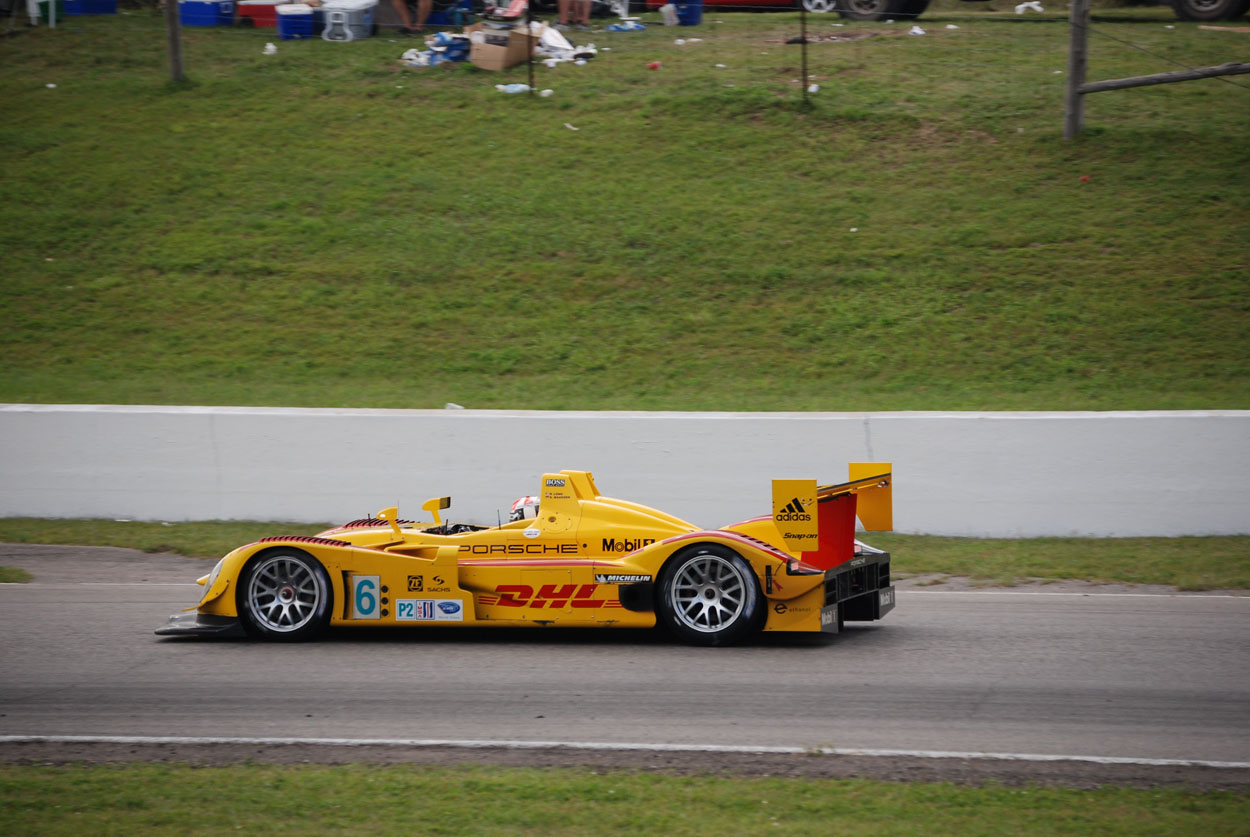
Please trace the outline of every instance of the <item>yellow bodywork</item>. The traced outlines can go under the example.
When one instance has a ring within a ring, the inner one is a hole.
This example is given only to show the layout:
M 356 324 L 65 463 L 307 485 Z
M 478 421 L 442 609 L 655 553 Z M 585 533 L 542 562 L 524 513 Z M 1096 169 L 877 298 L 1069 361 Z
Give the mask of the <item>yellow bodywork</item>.
M 267 538 L 232 551 L 222 559 L 196 608 L 201 615 L 239 617 L 238 583 L 248 561 L 276 549 L 306 552 L 324 567 L 332 589 L 330 625 L 548 625 L 646 628 L 655 625 L 654 585 L 667 560 L 693 545 L 718 544 L 741 556 L 752 567 L 767 606 L 766 631 L 820 631 L 825 574 L 794 574 L 803 553 L 788 550 L 773 518 L 763 517 L 711 531 L 646 506 L 601 495 L 590 472 L 566 470 L 541 476 L 538 516 L 492 527 L 450 526 L 438 514 L 450 505 L 448 498 L 433 498 L 422 507 L 435 518 L 432 522 L 401 521 L 395 508 L 384 509 L 375 517 L 326 530 L 313 537 Z M 889 487 L 867 484 L 853 489 L 878 499 L 860 506 L 876 524 L 889 517 Z M 869 463 L 866 471 L 851 471 L 852 483 L 858 478 L 889 473 L 889 464 Z

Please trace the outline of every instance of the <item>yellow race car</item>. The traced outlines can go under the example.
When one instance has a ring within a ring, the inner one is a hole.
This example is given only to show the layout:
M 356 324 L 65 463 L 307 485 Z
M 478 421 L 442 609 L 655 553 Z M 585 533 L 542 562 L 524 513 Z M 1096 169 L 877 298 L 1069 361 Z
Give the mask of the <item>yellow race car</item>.
M 845 621 L 876 621 L 894 607 L 895 591 L 890 582 L 889 555 L 855 540 L 855 517 L 871 530 L 892 529 L 892 475 L 889 463 L 852 463 L 847 483 L 820 487 L 815 480 L 773 480 L 773 513 L 709 531 L 653 508 L 600 495 L 590 472 L 568 470 L 542 475 L 538 494 L 515 502 L 508 522 L 491 527 L 444 522 L 440 513 L 450 507 L 450 497 L 433 498 L 422 507 L 434 520 L 423 523 L 399 519 L 396 507 L 311 536 L 268 537 L 229 552 L 199 583 L 206 589 L 198 605 L 172 617 L 158 636 L 247 636 L 284 641 L 309 640 L 329 626 L 536 626 L 648 628 L 660 624 L 680 639 L 698 645 L 728 645 L 760 631 L 838 632 Z

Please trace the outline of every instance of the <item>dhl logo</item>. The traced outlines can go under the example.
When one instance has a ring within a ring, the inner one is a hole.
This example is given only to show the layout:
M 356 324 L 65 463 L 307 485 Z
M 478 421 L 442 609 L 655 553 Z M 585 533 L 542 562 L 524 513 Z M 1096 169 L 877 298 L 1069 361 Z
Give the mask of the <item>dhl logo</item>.
M 494 589 L 498 596 L 486 595 L 479 596 L 479 603 L 486 606 L 544 608 L 553 609 L 563 609 L 567 607 L 584 609 L 605 608 L 621 608 L 620 601 L 592 598 L 599 584 L 564 585 L 548 584 L 540 587 L 537 592 L 530 585 L 499 585 Z

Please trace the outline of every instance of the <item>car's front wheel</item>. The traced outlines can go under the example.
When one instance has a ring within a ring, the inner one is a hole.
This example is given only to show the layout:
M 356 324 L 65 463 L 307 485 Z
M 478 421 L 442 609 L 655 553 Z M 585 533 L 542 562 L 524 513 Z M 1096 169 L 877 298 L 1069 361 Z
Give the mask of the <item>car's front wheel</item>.
M 300 641 L 312 638 L 323 630 L 329 621 L 332 594 L 328 576 L 319 561 L 306 553 L 293 549 L 280 549 L 263 553 L 250 560 L 241 574 L 236 600 L 241 620 L 249 634 L 270 640 L 287 641 Z
M 763 613 L 762 596 L 753 570 L 743 558 L 728 548 L 715 544 L 703 544 L 682 552 L 668 560 L 659 576 L 659 597 L 657 612 L 663 625 L 681 639 L 693 644 L 711 646 L 727 645 L 740 641 L 759 627 Z
M 803 9 L 810 13 L 827 13 L 835 11 L 837 6 L 836 0 L 802 0 L 802 5 Z
M 930 0 L 836 0 L 837 10 L 840 16 L 847 19 L 867 21 L 876 21 L 910 19 L 918 17 L 927 9 Z

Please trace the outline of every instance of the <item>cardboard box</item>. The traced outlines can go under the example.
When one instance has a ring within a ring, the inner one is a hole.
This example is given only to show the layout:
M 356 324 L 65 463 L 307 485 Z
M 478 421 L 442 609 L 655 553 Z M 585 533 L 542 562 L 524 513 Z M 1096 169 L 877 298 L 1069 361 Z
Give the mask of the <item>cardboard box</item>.
M 531 57 L 540 39 L 540 33 L 533 35 L 526 34 L 524 22 L 512 29 L 499 29 L 489 26 L 484 22 L 479 22 L 465 28 L 464 32 L 471 37 L 470 62 L 484 70 L 497 71 L 506 69 L 524 62 Z M 482 37 L 475 36 L 474 32 L 482 32 Z

